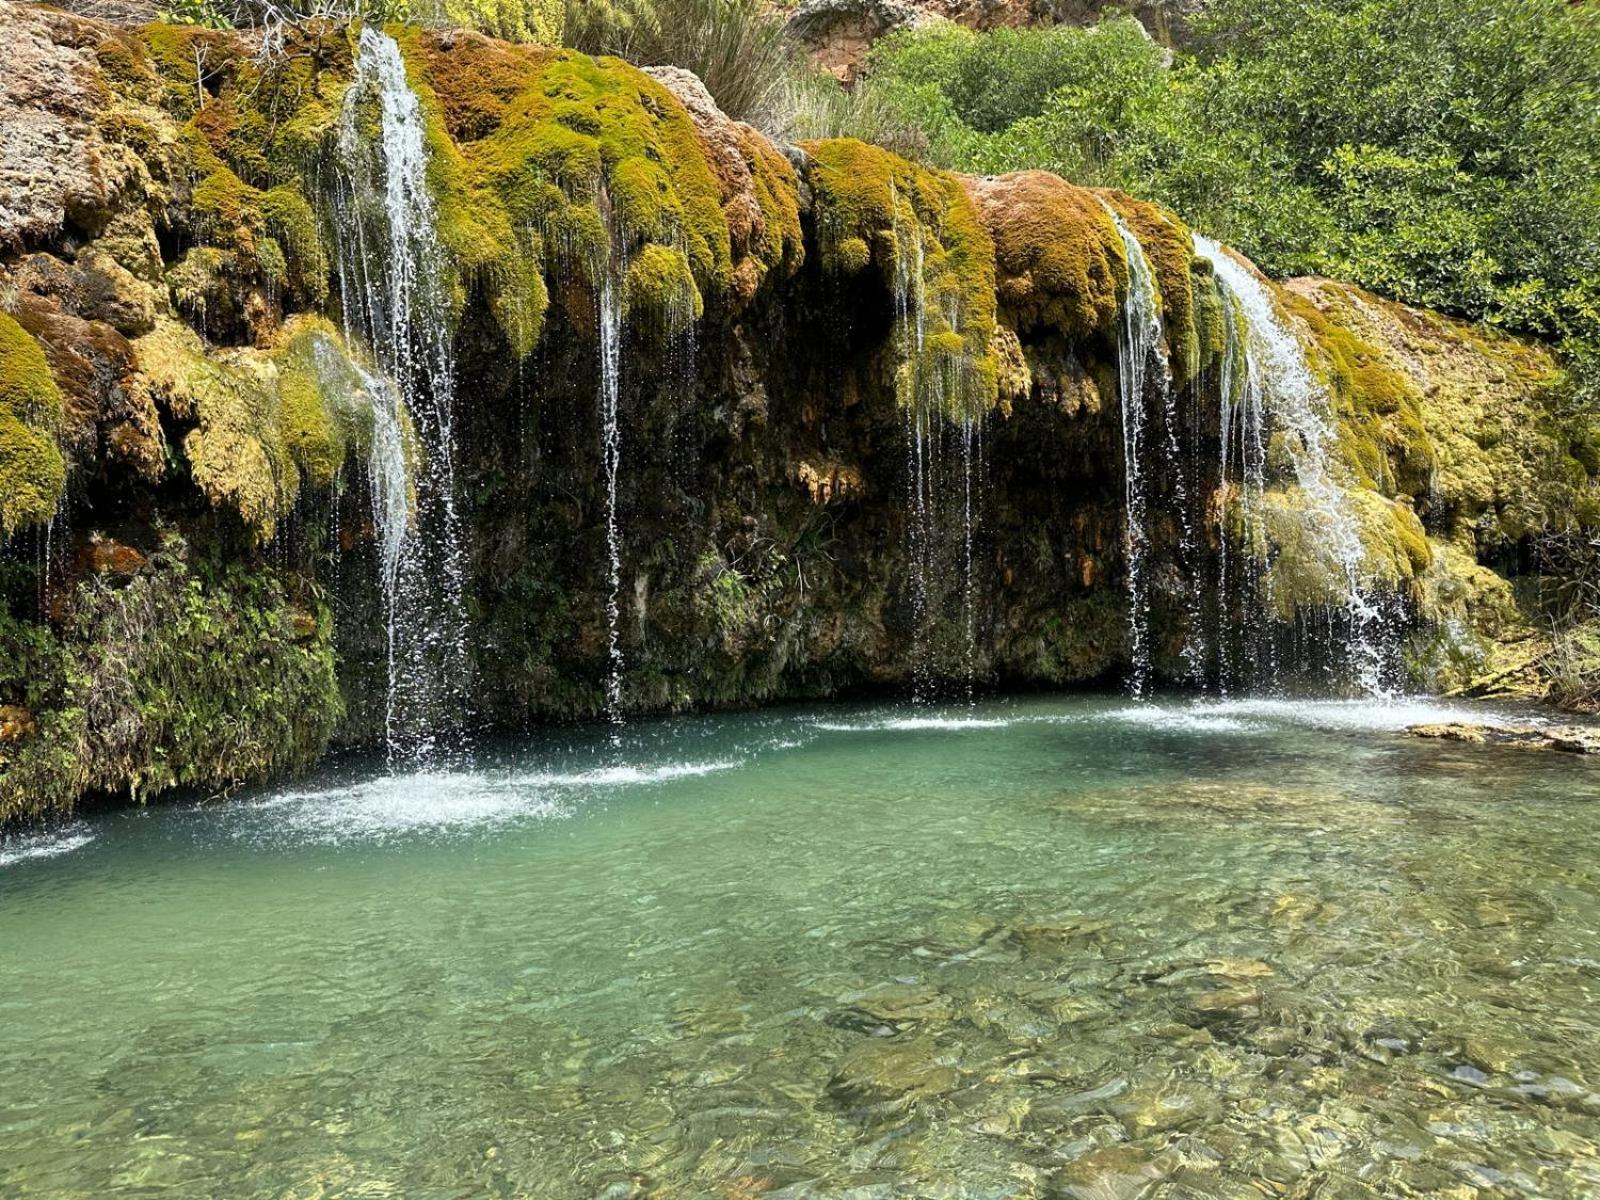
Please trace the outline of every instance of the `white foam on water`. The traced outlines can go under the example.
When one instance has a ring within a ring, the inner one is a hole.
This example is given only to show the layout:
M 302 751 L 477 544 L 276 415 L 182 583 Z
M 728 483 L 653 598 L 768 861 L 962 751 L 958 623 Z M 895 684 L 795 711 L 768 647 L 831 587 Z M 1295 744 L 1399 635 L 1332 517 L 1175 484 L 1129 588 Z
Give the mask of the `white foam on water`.
M 1240 732 L 1259 731 L 1260 725 L 1240 718 L 1211 711 L 1206 707 L 1171 708 L 1155 704 L 1145 704 L 1116 710 L 1106 714 L 1106 719 L 1160 731 L 1189 733 Z
M 1215 701 L 1196 706 L 1197 711 L 1207 711 L 1228 717 L 1237 717 L 1330 730 L 1356 732 L 1398 732 L 1417 724 L 1450 723 L 1490 724 L 1519 723 L 1539 723 L 1536 717 L 1513 718 L 1485 708 L 1452 704 L 1423 697 L 1387 699 L 1307 700 L 1259 698 Z
M 94 834 L 80 831 L 57 831 L 48 833 L 13 835 L 0 838 L 0 870 L 25 861 L 62 855 L 81 848 L 94 840 Z
M 536 774 L 519 777 L 520 781 L 544 786 L 571 787 L 606 786 L 661 783 L 677 779 L 697 777 L 737 768 L 743 764 L 736 760 L 718 760 L 698 763 L 675 763 L 652 767 L 643 767 L 624 765 L 591 769 L 587 771 L 568 773 Z
M 414 833 L 449 833 L 493 828 L 519 821 L 561 819 L 572 815 L 572 806 L 560 793 L 583 789 L 658 784 L 735 768 L 742 764 L 731 759 L 706 762 L 670 763 L 649 767 L 622 765 L 572 772 L 509 771 L 501 773 L 471 772 L 426 772 L 380 777 L 350 785 L 277 794 L 248 806 L 246 811 L 272 813 L 273 828 L 329 843 L 383 838 Z
M 852 722 L 838 722 L 818 721 L 812 722 L 812 727 L 821 731 L 858 733 L 869 732 L 944 731 L 1003 728 L 1016 724 L 1017 720 L 1000 718 L 918 716 Z

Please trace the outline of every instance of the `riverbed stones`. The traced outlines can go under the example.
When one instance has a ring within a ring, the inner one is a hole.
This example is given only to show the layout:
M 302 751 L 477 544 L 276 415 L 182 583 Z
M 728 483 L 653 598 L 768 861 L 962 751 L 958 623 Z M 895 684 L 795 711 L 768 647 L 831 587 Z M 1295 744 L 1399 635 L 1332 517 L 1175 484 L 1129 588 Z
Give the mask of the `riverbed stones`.
M 902 1041 L 868 1040 L 845 1054 L 836 1065 L 825 1089 L 832 1099 L 848 1107 L 908 1104 L 953 1090 L 959 1080 L 959 1073 L 928 1039 Z
M 881 1035 L 897 1033 L 928 1022 L 945 1022 L 952 1016 L 953 1008 L 950 998 L 927 984 L 894 982 L 842 997 L 843 1006 L 828 1017 L 831 1024 Z

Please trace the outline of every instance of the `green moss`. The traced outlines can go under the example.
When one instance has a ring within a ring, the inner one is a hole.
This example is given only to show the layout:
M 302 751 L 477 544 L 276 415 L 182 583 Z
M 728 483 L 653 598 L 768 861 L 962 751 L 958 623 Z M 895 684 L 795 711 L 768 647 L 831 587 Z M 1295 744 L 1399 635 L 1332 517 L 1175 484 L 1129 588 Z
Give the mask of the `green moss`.
M 1341 450 L 1360 483 L 1389 495 L 1415 495 L 1427 488 L 1435 470 L 1434 446 L 1422 418 L 1422 390 L 1404 373 L 1389 364 L 1383 353 L 1351 328 L 1349 311 L 1336 292 L 1318 290 L 1318 304 L 1295 291 L 1282 291 L 1282 303 L 1312 331 L 1314 343 L 1311 365 L 1328 385 L 1338 418 Z
M 977 184 L 979 201 L 996 248 L 999 303 L 1017 330 L 1052 329 L 1070 339 L 1080 339 L 1115 326 L 1129 274 L 1122 243 L 1110 216 L 1094 194 L 1044 172 L 1029 171 Z
M 774 270 L 782 276 L 792 275 L 803 263 L 805 254 L 800 205 L 798 177 L 788 159 L 756 131 L 742 127 L 740 147 L 751 176 L 751 186 L 763 220 L 751 251 L 767 273 Z
M 39 715 L 39 732 L 19 746 L 0 750 L 0 823 L 68 813 L 85 793 L 127 794 L 140 801 L 177 786 L 201 787 L 213 792 L 307 766 L 323 752 L 342 709 L 334 668 L 329 613 L 308 598 L 293 606 L 283 580 L 266 571 L 237 565 L 221 568 L 191 562 L 177 539 L 171 537 L 140 574 L 123 588 L 92 578 L 80 585 L 54 655 L 62 665 L 60 679 Z
M 63 420 L 64 401 L 42 349 L 14 319 L 0 312 L 0 538 L 8 537 L 22 526 L 52 519 L 65 486 L 65 462 L 55 436 Z
M 1346 577 L 1329 552 L 1323 517 L 1298 487 L 1269 490 L 1264 497 L 1261 543 L 1248 549 L 1267 566 L 1269 595 L 1280 619 L 1292 620 L 1297 610 L 1343 606 L 1349 597 Z M 1368 488 L 1349 488 L 1345 494 L 1356 520 L 1364 554 L 1359 576 L 1363 589 L 1416 596 L 1420 579 L 1433 563 L 1433 551 L 1418 517 L 1410 505 L 1385 498 Z
M 641 247 L 628 267 L 624 295 L 628 314 L 650 327 L 667 331 L 683 328 L 703 314 L 703 303 L 687 258 L 681 251 L 653 243 Z
M 191 248 L 166 274 L 165 279 L 174 304 L 180 312 L 194 324 L 206 328 L 210 314 L 226 309 L 231 305 L 240 272 L 237 253 L 208 246 Z
M 153 23 L 143 27 L 140 32 L 150 71 L 159 82 L 163 107 L 181 119 L 188 119 L 203 109 L 210 98 L 206 83 L 215 84 L 214 73 L 237 52 L 225 33 L 196 26 Z M 138 79 L 143 62 L 135 63 L 132 47 L 123 65 L 125 78 Z
M 296 185 L 285 184 L 269 189 L 260 199 L 260 213 L 265 230 L 282 248 L 288 280 L 293 287 L 312 304 L 320 307 L 328 298 L 329 258 L 324 247 L 319 222 L 308 200 Z
M 1115 210 L 1138 240 L 1150 262 L 1161 300 L 1163 324 L 1174 385 L 1181 388 L 1192 380 L 1201 362 L 1200 347 L 1196 321 L 1192 274 L 1194 257 L 1192 237 L 1187 227 L 1176 215 L 1157 205 L 1138 200 L 1116 191 L 1098 192 Z
M 522 89 L 492 105 L 498 120 L 460 153 L 474 184 L 491 194 L 512 227 L 543 231 L 554 255 L 593 270 L 604 252 L 628 258 L 645 243 L 678 248 L 686 257 L 702 293 L 720 293 L 731 282 L 731 239 L 716 184 L 691 118 L 676 99 L 653 79 L 620 60 L 563 52 L 532 59 Z M 459 90 L 476 82 L 429 70 L 427 58 L 418 60 L 431 85 L 457 92 L 438 101 L 443 107 L 462 106 Z
M 848 274 L 873 264 L 891 290 L 908 280 L 907 304 L 920 304 L 921 353 L 909 325 L 896 331 L 893 370 L 901 404 L 938 408 L 956 419 L 968 419 L 994 407 L 998 398 L 998 374 L 995 245 L 974 202 L 957 176 L 921 167 L 879 148 L 849 138 L 806 143 L 810 161 L 807 174 L 813 192 L 821 263 L 825 270 Z
M 351 453 L 366 449 L 373 427 L 364 384 L 337 331 L 325 320 L 298 321 L 280 351 L 275 354 L 281 435 L 285 448 L 310 487 L 325 489 L 332 485 Z

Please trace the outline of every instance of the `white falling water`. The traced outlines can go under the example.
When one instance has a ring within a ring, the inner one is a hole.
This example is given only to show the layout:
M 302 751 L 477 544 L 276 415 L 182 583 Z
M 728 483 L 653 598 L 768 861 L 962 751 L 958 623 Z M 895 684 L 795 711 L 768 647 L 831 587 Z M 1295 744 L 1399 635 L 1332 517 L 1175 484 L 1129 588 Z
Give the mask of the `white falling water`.
M 1151 669 L 1149 638 L 1150 599 L 1148 573 L 1148 485 L 1144 465 L 1146 430 L 1145 394 L 1152 364 L 1163 392 L 1167 391 L 1167 366 L 1162 351 L 1162 330 L 1154 272 L 1140 242 L 1115 211 L 1106 205 L 1123 243 L 1129 271 L 1129 286 L 1123 302 L 1118 344 L 1119 363 L 1118 378 L 1125 470 L 1125 513 L 1124 540 L 1129 608 L 1130 691 L 1136 698 L 1144 695 L 1149 685 Z
M 1185 680 L 1192 685 L 1201 686 L 1205 681 L 1206 662 L 1202 589 L 1197 585 L 1202 571 L 1197 516 L 1191 504 L 1187 473 L 1194 456 L 1186 453 L 1179 435 L 1180 419 L 1177 390 L 1172 387 L 1169 379 L 1162 379 L 1163 438 L 1167 472 L 1171 479 L 1171 503 L 1178 516 L 1180 565 L 1189 583 L 1182 592 L 1186 621 L 1182 653 Z
M 961 426 L 962 504 L 962 604 L 965 696 L 969 705 L 974 703 L 977 664 L 976 605 L 974 574 L 974 476 L 981 472 L 982 450 L 982 429 L 980 421 L 968 419 Z
M 1343 488 L 1334 477 L 1333 459 L 1337 447 L 1330 395 L 1309 369 L 1302 342 L 1280 314 L 1269 290 L 1256 275 L 1209 239 L 1196 236 L 1196 252 L 1212 264 L 1216 276 L 1236 300 L 1247 327 L 1248 370 L 1258 378 L 1267 412 L 1285 430 L 1297 480 L 1318 540 L 1345 586 L 1344 604 L 1349 622 L 1349 646 L 1358 683 L 1367 694 L 1382 695 L 1381 673 L 1385 656 L 1382 645 L 1382 613 L 1362 587 L 1361 572 L 1364 554 L 1357 517 Z
M 440 725 L 459 719 L 469 694 L 465 606 L 465 548 L 455 492 L 455 366 L 449 307 L 448 259 L 437 235 L 437 212 L 427 180 L 429 158 L 422 109 L 409 84 L 397 43 L 369 26 L 360 32 L 353 80 L 338 127 L 338 176 L 335 189 L 338 274 L 346 334 L 367 343 L 380 369 L 398 387 L 398 398 L 382 387 L 371 389 L 375 435 L 373 474 L 375 524 L 378 528 L 389 662 L 386 725 L 389 759 L 424 763 L 435 755 Z M 414 425 L 418 449 L 416 477 L 397 491 L 415 490 L 401 520 L 393 472 L 406 461 L 398 423 L 402 407 Z M 362 120 L 375 102 L 378 120 L 376 144 Z M 392 423 L 392 438 L 381 447 L 377 435 Z M 415 588 L 406 584 L 414 560 Z
M 926 320 L 924 300 L 924 251 L 920 221 L 908 202 L 903 202 L 895 185 L 890 183 L 895 253 L 893 295 L 900 348 L 901 382 L 899 400 L 904 414 L 907 454 L 908 543 L 912 628 L 912 702 L 921 703 L 928 699 L 927 650 L 926 644 L 936 530 L 932 478 L 938 434 L 933 425 L 937 415 L 924 400 L 923 359 L 926 342 Z
M 385 742 L 394 748 L 402 736 L 401 719 L 410 697 L 406 695 L 410 683 L 418 677 L 418 640 L 401 636 L 406 612 L 415 606 L 422 582 L 413 523 L 410 482 L 402 424 L 402 399 L 392 382 L 357 367 L 369 403 L 372 425 L 367 463 L 372 518 L 377 542 L 380 586 L 384 609 L 386 663 L 389 683 L 385 715 Z
M 608 669 L 606 687 L 607 718 L 614 724 L 622 724 L 622 677 L 624 661 L 620 643 L 621 544 L 618 508 L 618 486 L 621 451 L 619 412 L 621 372 L 622 312 L 616 273 L 609 261 L 597 267 L 600 282 L 597 286 L 602 466 L 605 484 L 607 576 Z
M 1224 346 L 1218 373 L 1220 454 L 1219 481 L 1223 486 L 1236 479 L 1241 548 L 1237 553 L 1239 564 L 1234 565 L 1235 550 L 1225 539 L 1218 553 L 1217 635 L 1215 639 L 1219 690 L 1226 696 L 1246 665 L 1252 678 L 1259 675 L 1262 664 L 1253 659 L 1260 646 L 1262 614 L 1270 602 L 1269 577 L 1260 571 L 1252 549 L 1263 541 L 1266 446 L 1266 422 L 1261 379 L 1256 358 L 1250 354 L 1237 298 L 1226 281 L 1218 278 L 1224 329 Z M 1237 632 L 1237 653 L 1231 645 Z

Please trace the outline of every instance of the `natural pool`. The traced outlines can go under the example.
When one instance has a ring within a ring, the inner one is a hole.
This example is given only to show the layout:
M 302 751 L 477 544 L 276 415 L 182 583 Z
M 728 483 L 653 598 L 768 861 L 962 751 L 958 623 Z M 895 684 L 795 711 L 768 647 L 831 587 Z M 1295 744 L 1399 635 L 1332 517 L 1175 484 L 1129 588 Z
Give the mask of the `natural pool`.
M 837 706 L 639 724 L 612 747 L 604 733 L 553 735 L 483 752 L 474 771 L 389 780 L 349 763 L 295 788 L 209 804 L 117 813 L 0 845 L 0 1196 L 1028 1197 L 1600 1196 L 1600 764 L 1553 754 L 1409 740 L 1393 732 L 1438 706 L 1024 698 L 953 710 Z

